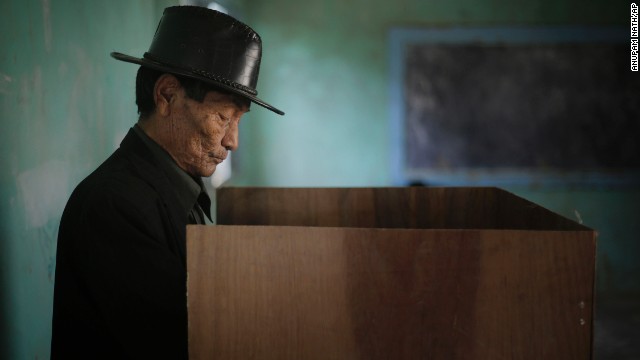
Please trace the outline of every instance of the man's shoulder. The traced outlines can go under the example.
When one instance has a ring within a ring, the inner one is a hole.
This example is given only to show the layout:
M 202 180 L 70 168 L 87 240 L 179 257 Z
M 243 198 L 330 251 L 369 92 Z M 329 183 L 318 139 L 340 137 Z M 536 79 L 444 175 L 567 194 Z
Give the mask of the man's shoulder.
M 155 214 L 162 217 L 167 216 L 165 208 L 173 208 L 179 201 L 175 195 L 167 177 L 148 150 L 131 130 L 127 135 L 118 149 L 94 171 L 78 184 L 68 201 L 64 213 L 66 218 L 87 217 L 87 212 L 99 217 L 119 216 L 124 215 L 136 217 L 140 216 L 151 217 Z
M 159 195 L 153 180 L 154 174 L 145 173 L 143 169 L 134 161 L 118 150 L 77 185 L 69 200 L 68 206 L 75 204 L 86 203 L 101 203 L 105 205 L 113 202 L 122 201 L 140 206 L 150 202 L 155 203 L 156 199 Z

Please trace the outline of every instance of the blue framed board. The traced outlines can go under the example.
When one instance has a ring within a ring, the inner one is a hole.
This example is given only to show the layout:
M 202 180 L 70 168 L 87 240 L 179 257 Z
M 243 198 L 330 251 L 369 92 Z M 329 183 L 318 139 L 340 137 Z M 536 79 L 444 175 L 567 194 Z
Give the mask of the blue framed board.
M 393 29 L 390 33 L 390 128 L 392 139 L 392 175 L 397 186 L 414 183 L 457 186 L 485 185 L 499 186 L 535 184 L 544 186 L 559 185 L 619 186 L 640 184 L 640 77 L 629 69 L 629 40 L 626 28 L 534 27 L 502 28 Z

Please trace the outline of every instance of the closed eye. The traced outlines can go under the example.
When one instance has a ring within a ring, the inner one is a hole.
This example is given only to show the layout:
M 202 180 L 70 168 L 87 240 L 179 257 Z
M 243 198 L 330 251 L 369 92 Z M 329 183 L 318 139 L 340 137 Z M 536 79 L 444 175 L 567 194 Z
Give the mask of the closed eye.
M 218 115 L 220 118 L 221 119 L 225 122 L 229 122 L 231 120 L 229 119 L 231 118 L 227 117 L 221 113 L 218 113 Z

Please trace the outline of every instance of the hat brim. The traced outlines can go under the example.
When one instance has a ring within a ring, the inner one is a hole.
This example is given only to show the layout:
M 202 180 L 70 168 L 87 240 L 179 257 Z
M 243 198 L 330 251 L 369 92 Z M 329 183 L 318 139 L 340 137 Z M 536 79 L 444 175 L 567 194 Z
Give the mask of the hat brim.
M 246 98 L 259 105 L 280 115 L 284 115 L 285 113 L 255 96 L 239 89 L 195 73 L 187 69 L 184 69 L 172 66 L 144 58 L 139 58 L 116 52 L 110 52 L 112 57 L 118 60 L 136 64 L 154 69 L 156 70 L 189 77 L 212 84 L 228 91 Z

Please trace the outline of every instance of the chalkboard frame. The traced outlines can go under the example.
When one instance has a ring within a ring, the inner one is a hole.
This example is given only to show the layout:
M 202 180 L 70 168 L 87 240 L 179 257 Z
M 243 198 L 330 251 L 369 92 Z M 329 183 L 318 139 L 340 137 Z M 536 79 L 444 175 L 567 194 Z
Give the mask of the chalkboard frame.
M 596 169 L 580 171 L 529 167 L 525 168 L 484 168 L 480 167 L 452 168 L 448 170 L 425 168 L 411 168 L 406 161 L 405 140 L 406 111 L 404 98 L 405 60 L 406 48 L 416 44 L 471 44 L 480 42 L 487 44 L 521 44 L 596 43 L 629 43 L 627 28 L 603 27 L 550 26 L 548 27 L 490 27 L 482 28 L 462 27 L 440 28 L 394 28 L 389 31 L 389 71 L 390 89 L 389 120 L 391 144 L 391 175 L 393 184 L 401 186 L 411 184 L 460 186 L 512 186 L 531 185 L 547 187 L 581 186 L 594 187 L 615 187 L 636 186 L 640 184 L 640 171 L 636 169 Z

